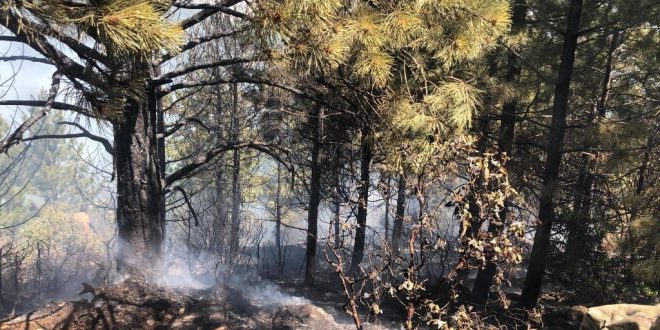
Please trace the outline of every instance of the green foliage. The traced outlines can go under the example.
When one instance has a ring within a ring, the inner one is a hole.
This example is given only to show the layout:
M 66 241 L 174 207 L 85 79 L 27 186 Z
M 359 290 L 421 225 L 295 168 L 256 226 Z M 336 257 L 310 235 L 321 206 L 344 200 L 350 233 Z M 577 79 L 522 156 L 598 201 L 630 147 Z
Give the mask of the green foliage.
M 317 4 L 313 1 L 289 1 L 260 1 L 257 16 L 262 28 L 276 40 L 275 48 L 292 66 L 306 68 L 311 72 L 323 72 L 339 66 L 351 75 L 369 82 L 376 87 L 385 88 L 404 73 L 404 69 L 411 69 L 413 75 L 419 75 L 434 67 L 433 61 L 439 61 L 441 67 L 448 68 L 462 61 L 476 59 L 493 46 L 497 38 L 506 31 L 509 23 L 508 1 L 403 1 L 367 3 L 335 0 Z
M 60 26 L 64 29 L 74 28 L 83 33 L 93 32 L 99 39 L 108 54 L 112 56 L 119 56 L 128 54 L 141 55 L 148 55 L 160 50 L 175 51 L 181 42 L 184 31 L 178 25 L 169 23 L 162 18 L 165 8 L 155 1 L 133 0 L 88 1 L 80 3 L 68 1 L 54 0 L 42 1 L 34 1 L 10 3 L 10 6 L 19 11 L 23 8 L 56 26 Z M 32 31 L 36 34 L 40 31 Z

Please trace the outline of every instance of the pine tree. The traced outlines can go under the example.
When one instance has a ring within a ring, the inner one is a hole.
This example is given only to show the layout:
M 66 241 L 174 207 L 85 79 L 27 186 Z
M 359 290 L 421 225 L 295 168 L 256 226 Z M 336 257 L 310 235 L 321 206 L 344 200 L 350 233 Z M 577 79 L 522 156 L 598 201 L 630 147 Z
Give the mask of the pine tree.
M 337 0 L 320 2 L 307 0 L 302 1 L 263 1 L 258 4 L 257 16 L 262 28 L 262 36 L 272 47 L 271 56 L 290 72 L 301 72 L 294 81 L 301 88 L 312 90 L 334 111 L 355 116 L 357 120 L 354 129 L 359 132 L 362 159 L 358 216 L 352 267 L 355 272 L 362 259 L 364 244 L 371 159 L 376 139 L 388 144 L 392 150 L 386 152 L 400 168 L 404 152 L 410 159 L 405 168 L 417 167 L 438 150 L 436 144 L 445 141 L 451 132 L 459 132 L 470 126 L 472 116 L 481 97 L 480 91 L 466 82 L 473 77 L 460 77 L 462 63 L 477 59 L 494 45 L 498 37 L 507 31 L 509 22 L 508 1 L 467 1 L 435 2 L 431 1 L 357 2 Z M 394 149 L 401 144 L 404 136 L 409 149 L 404 151 Z
M 44 58 L 27 59 L 51 63 L 76 93 L 80 106 L 56 102 L 45 103 L 20 100 L 2 100 L 4 105 L 33 105 L 76 112 L 112 126 L 114 140 L 112 144 L 101 137 L 87 136 L 111 146 L 117 186 L 117 220 L 119 237 L 122 242 L 117 258 L 120 266 L 126 265 L 137 270 L 148 260 L 158 260 L 165 228 L 163 195 L 171 184 L 203 164 L 186 168 L 172 177 L 165 177 L 164 132 L 160 100 L 179 89 L 190 88 L 187 84 L 181 85 L 179 80 L 186 75 L 202 70 L 246 62 L 245 59 L 214 62 L 200 66 L 194 65 L 162 73 L 155 67 L 162 60 L 172 59 L 180 51 L 187 51 L 214 38 L 184 43 L 184 30 L 195 26 L 227 6 L 232 6 L 239 1 L 225 1 L 214 8 L 200 11 L 178 23 L 170 22 L 162 17 L 171 5 L 164 2 L 137 0 L 84 1 L 80 2 L 60 1 L 2 1 L 1 23 L 13 34 L 12 39 L 30 46 Z M 60 48 L 67 47 L 75 56 L 71 56 Z

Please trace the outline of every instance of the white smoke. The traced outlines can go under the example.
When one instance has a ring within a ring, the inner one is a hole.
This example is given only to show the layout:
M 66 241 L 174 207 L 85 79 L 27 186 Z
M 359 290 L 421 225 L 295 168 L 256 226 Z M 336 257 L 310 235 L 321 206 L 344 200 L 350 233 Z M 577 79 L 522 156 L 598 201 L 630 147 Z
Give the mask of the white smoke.
M 249 300 L 255 306 L 266 309 L 275 309 L 282 306 L 289 305 L 302 305 L 312 303 L 307 299 L 302 297 L 294 296 L 284 292 L 277 286 L 271 283 L 262 280 L 258 282 L 248 283 L 241 278 L 230 281 L 229 286 L 239 291 L 244 294 L 245 298 Z
M 310 304 L 309 300 L 304 298 L 290 295 L 276 285 L 265 280 L 251 271 L 231 272 L 230 278 L 222 283 L 222 275 L 227 273 L 222 265 L 218 265 L 212 262 L 212 258 L 200 258 L 195 262 L 190 263 L 180 258 L 170 257 L 164 259 L 162 268 L 155 281 L 159 286 L 175 289 L 208 290 L 224 285 L 238 292 L 254 306 L 264 309 L 274 309 L 286 305 L 295 305 Z

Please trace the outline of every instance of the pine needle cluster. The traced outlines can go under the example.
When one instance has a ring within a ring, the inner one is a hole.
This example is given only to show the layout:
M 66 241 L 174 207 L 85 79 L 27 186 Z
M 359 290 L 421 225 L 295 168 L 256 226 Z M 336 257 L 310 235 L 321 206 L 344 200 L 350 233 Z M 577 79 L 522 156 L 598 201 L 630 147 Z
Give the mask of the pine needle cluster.
M 327 80 L 353 84 L 348 97 L 355 97 L 354 90 L 365 91 L 367 102 L 382 119 L 379 136 L 379 145 L 392 145 L 392 152 L 384 153 L 392 156 L 394 163 L 403 166 L 401 159 L 405 153 L 409 162 L 417 162 L 436 154 L 442 143 L 451 140 L 451 134 L 462 134 L 471 124 L 472 118 L 482 101 L 482 92 L 456 75 L 460 66 L 480 58 L 495 46 L 498 39 L 507 32 L 510 21 L 508 1 L 500 0 L 478 1 L 473 0 L 411 1 L 289 0 L 279 1 L 260 1 L 256 15 L 262 30 L 281 60 L 290 70 L 320 76 Z M 401 152 L 402 145 L 407 146 L 407 151 Z
M 12 10 L 24 17 L 36 18 L 59 31 L 64 31 L 78 38 L 85 36 L 92 37 L 100 48 L 110 57 L 133 56 L 146 56 L 162 50 L 169 51 L 177 51 L 183 37 L 183 29 L 177 24 L 167 22 L 162 16 L 169 7 L 158 1 L 132 0 L 96 0 L 78 1 L 56 0 L 34 0 L 32 1 L 6 1 L 4 10 Z M 44 26 L 26 26 L 26 29 L 37 29 Z M 43 33 L 49 31 L 33 31 L 37 33 Z

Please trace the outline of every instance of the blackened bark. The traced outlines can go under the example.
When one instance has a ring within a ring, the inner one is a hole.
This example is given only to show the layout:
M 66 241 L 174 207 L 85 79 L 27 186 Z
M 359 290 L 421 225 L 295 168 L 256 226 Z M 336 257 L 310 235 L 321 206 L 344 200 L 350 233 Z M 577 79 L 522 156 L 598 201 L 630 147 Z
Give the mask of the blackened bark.
M 215 207 L 216 217 L 216 229 L 215 227 L 216 245 L 215 250 L 219 255 L 223 255 L 226 250 L 225 250 L 227 231 L 227 203 L 225 199 L 225 188 L 226 184 L 225 173 L 225 163 L 224 154 L 220 155 L 214 170 L 214 179 L 215 197 L 216 203 Z M 215 130 L 218 140 L 224 142 L 225 140 L 225 136 L 223 131 L 224 127 L 223 122 L 225 112 L 222 101 L 222 90 L 218 87 L 216 91 L 215 118 Z
M 552 120 L 548 139 L 547 154 L 543 176 L 542 190 L 539 199 L 539 224 L 536 229 L 534 243 L 520 300 L 522 306 L 528 308 L 534 307 L 539 297 L 546 265 L 546 261 L 550 246 L 550 240 L 552 225 L 555 219 L 554 202 L 555 193 L 559 184 L 559 173 L 561 162 L 564 139 L 569 96 L 578 37 L 579 22 L 581 17 L 583 0 L 571 0 L 565 34 L 561 60 L 554 98 Z
M 277 181 L 275 205 L 276 209 L 275 216 L 276 220 L 275 229 L 275 242 L 277 251 L 277 255 L 278 275 L 282 275 L 283 271 L 283 256 L 281 242 L 281 236 L 282 214 L 282 186 L 281 163 L 277 162 Z
M 163 106 L 162 99 L 158 98 L 154 98 L 153 101 L 156 108 L 156 124 L 155 126 L 156 130 L 158 161 L 159 171 L 161 182 L 164 182 L 166 174 L 166 150 L 165 146 L 166 142 L 165 133 L 166 132 Z M 161 214 L 160 213 L 161 218 L 160 222 L 163 239 L 165 241 L 166 231 L 166 216 L 167 210 L 165 194 L 161 194 L 160 202 Z M 160 91 L 160 87 L 155 92 L 156 94 Z M 155 72 L 160 75 L 160 69 Z
M 405 191 L 406 187 L 406 183 L 405 176 L 400 172 L 398 179 L 397 201 L 396 202 L 395 215 L 393 227 L 392 238 L 392 251 L 395 255 L 399 253 L 399 244 L 400 244 L 403 226 L 403 221 L 406 204 L 406 195 Z
M 390 220 L 390 204 L 391 182 L 391 177 L 388 177 L 386 184 L 385 201 L 385 211 L 384 226 L 385 236 L 384 238 L 386 242 L 389 238 Z
M 4 309 L 4 300 L 3 281 L 4 275 L 3 268 L 4 270 L 3 257 L 3 249 L 4 248 L 0 247 L 0 309 Z
M 121 117 L 113 122 L 115 163 L 117 176 L 117 211 L 118 235 L 120 240 L 117 258 L 117 266 L 120 271 L 126 266 L 131 270 L 144 270 L 146 266 L 154 266 L 160 257 L 163 238 L 162 195 L 163 190 L 159 163 L 158 140 L 156 135 L 157 111 L 155 93 L 148 93 L 147 101 L 129 99 L 124 110 L 120 112 Z
M 233 259 L 238 255 L 240 246 L 240 224 L 241 226 L 240 212 L 242 200 L 241 199 L 241 178 L 240 171 L 241 161 L 240 157 L 241 154 L 240 149 L 234 149 L 233 154 L 232 183 L 232 210 L 231 217 L 230 240 L 230 254 Z M 238 141 L 240 133 L 240 125 L 238 103 L 238 85 L 234 84 L 232 87 L 233 100 L 232 111 L 232 141 Z
M 578 218 L 573 218 L 568 224 L 569 231 L 566 243 L 567 266 L 572 267 L 573 262 L 580 261 L 589 247 L 587 242 L 591 241 L 586 237 L 591 219 L 592 192 L 595 179 L 595 173 L 597 169 L 597 160 L 594 157 L 590 158 L 586 158 L 582 164 L 576 187 L 576 196 L 574 204 L 574 212 Z M 614 53 L 619 46 L 619 32 L 615 32 L 611 38 L 606 61 L 600 95 L 596 105 L 596 118 L 605 118 L 607 102 L 610 94 L 612 78 L 613 62 Z M 596 141 L 591 141 L 586 145 L 586 149 L 591 149 L 597 145 Z
M 359 266 L 363 259 L 365 246 L 366 234 L 366 222 L 367 218 L 368 202 L 370 183 L 370 167 L 372 159 L 372 152 L 370 138 L 370 128 L 364 128 L 362 132 L 361 143 L 361 153 L 360 188 L 357 216 L 356 218 L 357 222 L 354 244 L 354 248 L 352 256 L 350 274 L 358 274 Z
M 500 118 L 500 130 L 498 140 L 498 150 L 500 154 L 512 155 L 516 118 L 518 103 L 517 98 L 508 101 L 504 104 Z M 477 276 L 473 288 L 473 292 L 476 298 L 483 299 L 487 297 L 494 278 L 497 272 L 497 267 L 496 263 L 492 261 L 492 255 L 487 255 L 486 265 L 478 270 Z M 511 28 L 513 34 L 518 33 L 524 28 L 527 9 L 526 0 L 515 0 Z M 507 60 L 507 69 L 504 82 L 513 83 L 518 81 L 521 71 L 517 54 L 509 53 Z M 488 226 L 488 232 L 495 236 L 499 236 L 507 217 L 508 211 L 508 203 L 505 204 L 499 215 L 502 224 L 498 224 L 494 222 L 490 222 Z
M 341 150 L 339 146 L 335 150 L 335 172 L 334 183 L 335 187 L 334 206 L 334 245 L 337 249 L 341 246 L 340 227 L 341 199 L 341 182 L 340 173 L 342 167 L 340 163 L 341 154 Z
M 316 256 L 318 229 L 318 217 L 320 200 L 321 178 L 321 172 L 320 155 L 322 146 L 323 132 L 323 120 L 324 112 L 322 107 L 318 107 L 315 112 L 314 125 L 314 140 L 312 145 L 310 195 L 308 210 L 308 223 L 306 243 L 305 270 L 305 285 L 312 285 L 314 281 L 316 266 Z

